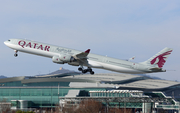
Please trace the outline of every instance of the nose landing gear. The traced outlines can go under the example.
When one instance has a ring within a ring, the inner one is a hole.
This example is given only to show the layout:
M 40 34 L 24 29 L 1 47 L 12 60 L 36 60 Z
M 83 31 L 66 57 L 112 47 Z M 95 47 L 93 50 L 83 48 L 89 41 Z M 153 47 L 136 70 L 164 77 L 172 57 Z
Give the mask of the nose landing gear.
M 19 55 L 17 54 L 18 52 L 16 49 L 15 52 L 14 56 L 17 57 Z
M 83 69 L 83 67 L 79 67 L 78 70 L 81 71 L 83 72 L 81 73 L 85 73 L 90 72 L 90 74 L 92 74 L 93 76 L 94 72 L 91 68 L 88 67 L 87 69 Z

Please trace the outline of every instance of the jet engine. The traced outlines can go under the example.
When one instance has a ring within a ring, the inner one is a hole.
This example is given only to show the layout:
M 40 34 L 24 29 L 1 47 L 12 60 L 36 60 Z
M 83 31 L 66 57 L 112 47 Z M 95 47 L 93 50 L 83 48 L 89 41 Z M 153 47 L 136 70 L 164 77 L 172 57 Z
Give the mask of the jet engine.
M 64 64 L 64 62 L 60 60 L 59 56 L 53 56 L 52 59 L 53 62 L 56 63 L 60 64 Z
M 60 55 L 59 59 L 65 63 L 67 63 L 75 61 L 75 58 L 69 55 Z
M 66 63 L 70 63 L 76 61 L 75 58 L 69 55 L 62 55 L 58 56 L 53 56 L 52 61 L 55 63 L 62 64 Z

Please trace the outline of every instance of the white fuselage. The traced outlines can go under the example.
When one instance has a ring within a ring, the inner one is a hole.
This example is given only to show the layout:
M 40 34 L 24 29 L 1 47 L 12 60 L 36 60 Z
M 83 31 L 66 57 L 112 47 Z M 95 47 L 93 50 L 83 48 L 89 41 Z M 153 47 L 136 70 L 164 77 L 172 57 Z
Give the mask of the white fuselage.
M 58 56 L 62 55 L 67 56 L 72 56 L 81 53 L 81 51 L 79 51 L 72 49 L 56 46 L 51 45 L 37 42 L 28 40 L 20 39 L 10 39 L 9 41 L 5 41 L 4 44 L 11 48 L 18 51 L 36 55 L 42 56 L 46 57 L 51 58 L 54 56 Z M 94 68 L 99 68 L 113 71 L 118 72 L 136 74 L 149 73 L 153 72 L 152 71 L 148 69 L 152 67 L 151 66 L 147 66 L 139 63 L 130 62 L 130 61 L 121 60 L 104 56 L 93 54 L 91 54 L 89 53 L 87 61 L 89 63 L 83 64 L 83 66 Z M 81 65 L 79 62 L 70 62 L 67 64 L 71 65 L 75 65 L 74 64 L 77 66 Z

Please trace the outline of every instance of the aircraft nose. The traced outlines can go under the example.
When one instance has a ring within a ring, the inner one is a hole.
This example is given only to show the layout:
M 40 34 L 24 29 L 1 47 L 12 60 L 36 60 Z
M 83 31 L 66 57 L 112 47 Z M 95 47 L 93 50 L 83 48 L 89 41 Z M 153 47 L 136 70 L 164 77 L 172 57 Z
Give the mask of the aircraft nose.
M 7 45 L 8 41 L 5 41 L 4 44 Z
M 7 42 L 5 40 L 4 44 L 6 45 Z
M 7 45 L 9 44 L 9 41 L 5 41 L 4 44 Z

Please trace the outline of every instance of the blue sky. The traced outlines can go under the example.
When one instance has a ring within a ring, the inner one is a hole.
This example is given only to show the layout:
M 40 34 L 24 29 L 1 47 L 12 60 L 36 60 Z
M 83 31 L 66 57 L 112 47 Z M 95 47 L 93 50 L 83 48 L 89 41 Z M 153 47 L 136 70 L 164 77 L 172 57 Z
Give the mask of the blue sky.
M 52 63 L 52 60 L 47 58 L 21 53 L 20 52 L 17 58 L 14 57 L 14 51 L 5 46 L 3 42 L 11 38 L 16 38 L 29 39 L 37 41 L 66 47 L 76 49 L 83 51 L 87 49 L 91 49 L 91 53 L 93 53 L 121 59 L 127 59 L 136 56 L 134 62 L 140 62 L 146 60 L 161 50 L 165 47 L 170 47 L 174 49 L 172 54 L 168 59 L 164 67 L 166 70 L 177 70 L 175 71 L 168 71 L 165 73 L 150 74 L 150 75 L 170 80 L 176 80 L 180 81 L 179 71 L 180 67 L 180 43 L 180 1 L 178 0 L 171 1 L 167 0 L 150 1 L 138 0 L 115 0 L 111 1 L 107 0 L 93 0 L 89 1 L 79 0 L 52 0 L 54 1 L 46 0 L 9 0 L 7 1 L 0 1 L 0 51 L 0 75 L 11 76 L 18 76 L 42 74 L 51 72 L 63 67 L 70 70 L 77 70 L 77 67 L 65 65 L 60 65 Z M 95 73 L 110 73 L 112 72 L 99 69 L 95 69 Z

